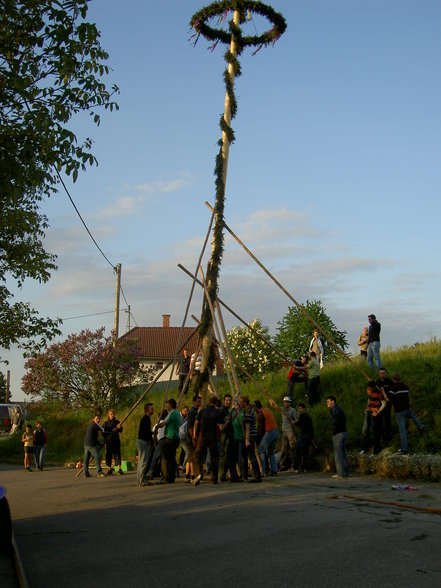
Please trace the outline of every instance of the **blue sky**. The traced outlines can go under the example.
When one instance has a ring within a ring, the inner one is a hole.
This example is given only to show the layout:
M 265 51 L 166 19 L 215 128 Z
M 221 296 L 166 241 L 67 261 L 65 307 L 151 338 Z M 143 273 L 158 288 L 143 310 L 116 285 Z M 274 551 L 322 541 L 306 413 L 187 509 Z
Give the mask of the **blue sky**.
M 253 57 L 250 49 L 241 55 L 242 75 L 237 81 L 238 113 L 232 124 L 237 140 L 230 150 L 225 215 L 228 224 L 299 302 L 319 298 L 338 327 L 347 331 L 351 351 L 369 313 L 375 313 L 382 324 L 382 346 L 397 346 L 440 336 L 440 185 L 441 125 L 440 35 L 441 3 L 436 0 L 275 0 L 271 5 L 285 16 L 289 27 L 274 47 L 263 49 Z M 92 234 L 113 264 L 121 263 L 123 290 L 138 326 L 160 326 L 162 313 L 171 314 L 171 325 L 181 325 L 191 283 L 177 267 L 178 262 L 194 270 L 210 216 L 204 200 L 213 201 L 214 185 L 213 168 L 220 133 L 218 123 L 224 104 L 224 48 L 220 45 L 211 53 L 202 37 L 194 49 L 188 41 L 190 17 L 205 4 L 191 0 L 163 2 L 92 0 L 88 19 L 97 23 L 113 70 L 109 79 L 120 87 L 119 112 L 105 113 L 97 130 L 86 115 L 72 123 L 80 138 L 92 137 L 99 166 L 82 174 L 74 185 L 67 178 L 67 185 Z M 108 311 L 114 309 L 115 275 L 90 240 L 64 192 L 44 204 L 51 226 L 46 238 L 47 249 L 58 254 L 58 270 L 46 286 L 27 284 L 17 296 L 32 303 L 42 314 L 65 318 Z M 291 303 L 231 239 L 227 238 L 220 280 L 220 297 L 247 321 L 257 317 L 274 332 Z M 109 334 L 113 326 L 113 314 L 64 321 L 63 335 L 105 325 Z M 23 361 L 17 349 L 9 353 L 13 397 L 19 400 Z M 263 32 L 269 24 L 258 16 L 247 30 Z M 199 316 L 201 299 L 199 291 L 190 311 Z M 121 312 L 121 333 L 128 319 Z M 238 323 L 225 315 L 228 328 Z

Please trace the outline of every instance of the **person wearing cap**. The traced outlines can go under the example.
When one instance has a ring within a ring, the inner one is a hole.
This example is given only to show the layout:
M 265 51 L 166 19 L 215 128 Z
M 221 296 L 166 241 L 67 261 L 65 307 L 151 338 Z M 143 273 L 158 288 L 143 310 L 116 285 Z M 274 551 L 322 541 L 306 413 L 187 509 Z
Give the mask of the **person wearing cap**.
M 297 410 L 293 408 L 291 399 L 288 395 L 283 398 L 282 419 L 282 439 L 281 456 L 279 464 L 279 471 L 287 471 L 293 464 L 293 454 L 296 441 L 294 430 L 294 424 L 298 417 Z
M 377 371 L 382 367 L 382 365 L 380 354 L 380 338 L 381 324 L 376 320 L 376 316 L 374 314 L 370 314 L 368 317 L 369 324 L 368 333 L 367 360 L 369 365 L 371 369 L 374 369 L 374 359 L 375 361 Z

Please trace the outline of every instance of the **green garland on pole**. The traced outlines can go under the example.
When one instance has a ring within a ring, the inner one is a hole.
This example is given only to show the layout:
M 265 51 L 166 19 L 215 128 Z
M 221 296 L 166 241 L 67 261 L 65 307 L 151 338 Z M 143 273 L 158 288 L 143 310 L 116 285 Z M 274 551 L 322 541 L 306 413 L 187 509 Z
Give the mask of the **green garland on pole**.
M 233 36 L 236 44 L 236 54 L 240 55 L 245 47 L 257 47 L 255 53 L 263 47 L 276 42 L 281 35 L 285 32 L 287 25 L 283 16 L 261 2 L 242 0 L 225 0 L 214 2 L 193 15 L 190 21 L 190 25 L 195 31 L 195 45 L 200 35 L 214 42 L 213 49 L 219 41 L 229 46 Z M 224 248 L 224 238 L 223 234 L 224 220 L 225 186 L 224 177 L 225 164 L 224 155 L 224 141 L 222 137 L 218 142 L 220 148 L 216 158 L 214 173 L 216 190 L 214 207 L 213 248 L 207 272 L 206 279 L 208 294 L 212 302 L 216 299 L 218 291 L 218 280 Z M 241 24 L 247 20 L 247 12 L 262 15 L 272 24 L 272 28 L 260 35 L 248 36 L 243 36 L 240 28 L 231 19 L 229 23 L 229 31 L 212 27 L 206 22 L 215 17 L 219 17 L 219 21 L 223 20 L 229 11 L 237 11 L 239 15 L 239 20 Z M 224 56 L 227 66 L 224 72 L 224 82 L 230 103 L 231 119 L 235 118 L 237 111 L 237 102 L 234 90 L 234 78 L 241 76 L 241 67 L 237 58 L 228 48 Z M 199 333 L 201 342 L 207 333 L 212 320 L 209 304 L 205 304 L 202 314 Z M 219 125 L 229 144 L 233 143 L 235 139 L 234 132 L 222 113 Z M 198 393 L 209 378 L 209 372 L 206 370 L 200 374 L 195 385 L 195 393 Z M 215 364 L 215 353 L 212 346 L 207 368 L 212 371 Z M 228 71 L 228 65 L 231 65 L 233 76 Z

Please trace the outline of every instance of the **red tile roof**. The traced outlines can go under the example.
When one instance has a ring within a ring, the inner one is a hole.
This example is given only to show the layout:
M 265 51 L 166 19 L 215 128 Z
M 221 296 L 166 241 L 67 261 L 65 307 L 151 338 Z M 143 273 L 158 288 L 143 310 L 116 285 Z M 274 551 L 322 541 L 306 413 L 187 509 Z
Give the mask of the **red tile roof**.
M 180 348 L 184 342 L 191 334 L 194 329 L 186 326 L 182 330 L 181 327 L 135 327 L 120 338 L 129 338 L 137 340 L 142 358 L 163 359 L 173 359 L 179 344 Z M 197 330 L 186 346 L 191 354 L 197 351 L 198 335 Z

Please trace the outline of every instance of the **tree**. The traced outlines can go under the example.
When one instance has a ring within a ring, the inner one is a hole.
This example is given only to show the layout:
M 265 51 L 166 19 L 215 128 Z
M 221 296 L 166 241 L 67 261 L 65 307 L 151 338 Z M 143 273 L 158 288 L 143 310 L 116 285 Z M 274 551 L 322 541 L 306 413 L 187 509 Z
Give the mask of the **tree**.
M 287 357 L 296 358 L 308 352 L 313 332 L 316 328 L 310 320 L 296 307 L 289 307 L 288 313 L 285 316 L 278 324 L 278 331 L 275 338 L 276 345 Z M 344 350 L 349 346 L 346 337 L 346 331 L 339 331 L 334 323 L 327 313 L 320 300 L 308 301 L 304 307 L 307 313 L 323 330 L 330 337 Z M 338 351 L 323 335 L 319 333 L 321 339 L 325 346 L 325 358 L 328 360 L 342 356 Z
M 144 372 L 138 363 L 139 358 L 136 341 L 126 338 L 119 340 L 117 346 L 113 346 L 113 337 L 104 337 L 104 326 L 96 331 L 84 330 L 77 334 L 71 334 L 63 342 L 51 344 L 45 352 L 36 354 L 25 362 L 26 373 L 22 381 L 22 388 L 25 393 L 33 397 L 40 397 L 47 401 L 60 401 L 67 407 L 107 407 L 118 404 L 123 398 L 123 388 L 132 384 L 135 378 L 147 382 L 152 379 L 154 370 Z
M 71 174 L 75 182 L 79 171 L 97 162 L 90 151 L 92 142 L 88 137 L 81 144 L 69 126 L 73 114 L 88 112 L 97 126 L 101 120 L 97 110 L 118 108 L 111 98 L 118 89 L 114 85 L 110 92 L 100 79 L 110 71 L 105 62 L 109 55 L 100 47 L 100 34 L 95 25 L 85 21 L 89 0 L 0 0 L 0 291 L 0 347 L 7 349 L 14 343 L 24 347 L 31 341 L 43 347 L 47 340 L 60 333 L 58 320 L 40 317 L 29 303 L 15 302 L 10 281 L 19 288 L 27 278 L 46 283 L 55 268 L 56 256 L 44 250 L 43 239 L 49 220 L 39 211 L 42 201 L 57 191 L 61 172 Z
M 260 375 L 274 370 L 280 362 L 280 360 L 274 351 L 249 329 L 245 327 L 233 327 L 227 334 L 228 341 L 234 358 L 243 367 L 253 376 Z M 250 323 L 251 328 L 269 341 L 271 340 L 268 327 L 264 327 L 259 319 L 253 319 Z M 237 370 L 238 376 L 242 379 L 247 379 L 239 367 Z

